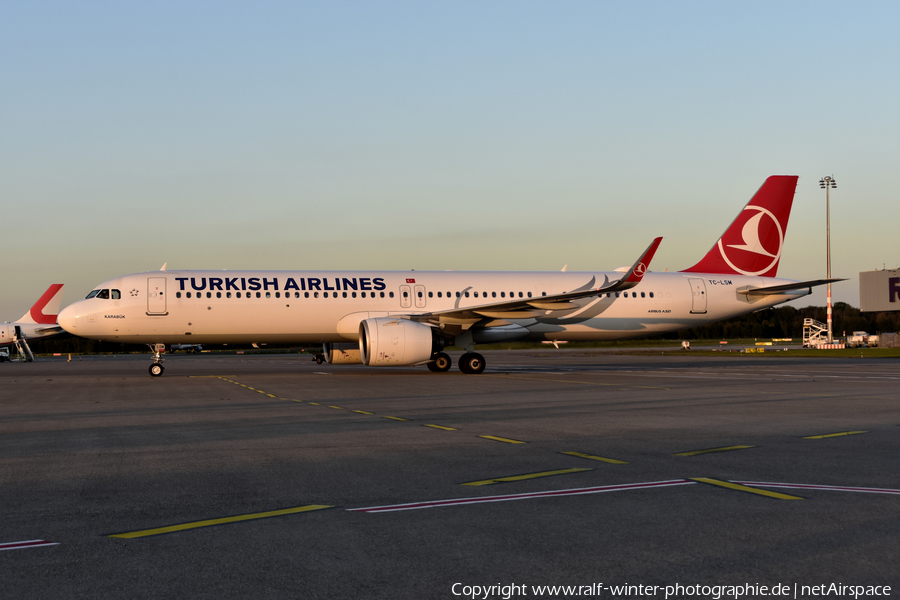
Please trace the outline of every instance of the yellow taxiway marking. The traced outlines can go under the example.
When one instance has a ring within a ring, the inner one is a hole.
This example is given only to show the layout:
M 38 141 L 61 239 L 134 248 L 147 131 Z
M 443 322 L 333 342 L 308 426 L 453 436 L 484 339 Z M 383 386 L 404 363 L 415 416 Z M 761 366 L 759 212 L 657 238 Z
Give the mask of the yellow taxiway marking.
M 836 437 L 852 435 L 868 433 L 868 431 L 848 431 L 846 432 L 841 432 L 811 436 L 806 436 L 801 439 L 820 439 Z
M 153 536 L 199 528 L 265 518 L 332 508 L 328 505 L 309 505 L 298 507 L 226 517 L 217 519 L 212 519 L 156 528 L 123 533 L 110 535 L 108 537 L 129 539 Z
M 320 404 L 320 403 L 309 401 L 308 403 L 312 405 L 314 405 L 319 406 Z
M 275 398 L 278 397 L 272 394 L 266 394 L 267 396 L 273 398 Z
M 245 386 L 245 385 L 242 387 L 247 387 L 248 389 L 256 391 L 256 388 L 251 387 L 249 386 Z
M 689 478 L 693 481 L 704 483 L 735 490 L 752 493 L 768 497 L 785 500 L 802 500 L 802 497 L 784 494 L 777 492 L 755 488 L 726 481 L 708 478 Z
M 479 436 L 480 438 L 514 444 L 523 444 L 527 442 L 511 439 L 488 435 L 482 435 L 484 436 Z
M 605 462 L 613 464 L 628 464 L 627 462 L 609 458 L 577 452 L 568 451 L 566 452 L 561 452 L 561 454 L 568 455 L 593 460 Z
M 327 406 L 330 408 L 335 409 L 342 410 L 345 408 L 338 406 Z
M 489 375 L 486 377 L 497 377 L 507 379 L 514 379 L 540 381 L 558 383 L 574 383 L 588 385 L 605 386 L 622 387 L 622 384 L 616 383 L 617 384 L 609 383 L 593 382 L 565 379 L 550 379 L 534 377 L 510 376 L 506 375 Z M 645 389 L 666 390 L 670 390 L 671 388 L 664 387 L 631 385 L 626 389 Z
M 353 410 L 353 412 L 361 414 L 370 415 L 375 413 L 361 410 Z
M 738 445 L 740 446 L 735 446 L 716 448 L 704 449 L 673 454 L 673 456 L 684 457 L 689 456 L 693 456 L 708 453 L 729 451 L 734 450 L 754 448 L 756 446 Z
M 591 471 L 594 469 L 582 468 L 570 468 L 564 469 L 504 477 L 494 478 L 485 480 L 463 483 L 460 485 L 469 486 L 482 486 L 500 483 L 519 481 L 538 478 L 580 472 Z
M 385 416 L 382 418 L 398 421 L 408 421 L 408 419 L 392 416 Z
M 449 427 L 433 424 L 422 424 L 427 427 L 434 428 L 447 431 L 455 431 L 458 429 L 450 427 Z

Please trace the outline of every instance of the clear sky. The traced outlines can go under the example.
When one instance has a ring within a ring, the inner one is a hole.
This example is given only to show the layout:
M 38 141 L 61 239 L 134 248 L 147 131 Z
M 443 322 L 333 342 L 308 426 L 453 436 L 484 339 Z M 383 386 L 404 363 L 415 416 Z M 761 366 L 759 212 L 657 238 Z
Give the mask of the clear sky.
M 833 275 L 852 279 L 834 287 L 835 298 L 858 306 L 858 271 L 900 266 L 900 237 L 897 233 L 900 144 L 900 2 L 880 2 L 482 2 L 87 2 L 7 2 L 0 5 L 0 200 L 4 232 L 0 320 L 15 320 L 53 283 L 66 283 L 63 306 L 81 298 L 100 281 L 127 273 L 168 268 L 555 270 L 609 270 L 631 263 L 656 235 L 665 236 L 651 269 L 686 269 L 705 254 L 768 174 L 797 174 L 800 178 L 779 275 L 801 280 L 825 276 L 825 196 L 817 180 L 833 173 L 839 186 L 832 194 Z M 797 304 L 825 304 L 821 291 Z

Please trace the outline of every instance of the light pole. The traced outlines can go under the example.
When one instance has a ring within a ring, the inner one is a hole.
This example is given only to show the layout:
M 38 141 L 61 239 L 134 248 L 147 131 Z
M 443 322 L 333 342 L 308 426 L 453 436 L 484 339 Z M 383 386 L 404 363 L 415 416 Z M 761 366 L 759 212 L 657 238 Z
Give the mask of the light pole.
M 836 182 L 833 176 L 826 176 L 820 179 L 820 188 L 826 189 L 826 243 L 827 265 L 827 278 L 831 280 L 831 264 L 830 241 L 830 189 L 836 188 Z M 831 283 L 827 283 L 827 321 L 828 343 L 833 343 L 832 324 L 832 302 Z

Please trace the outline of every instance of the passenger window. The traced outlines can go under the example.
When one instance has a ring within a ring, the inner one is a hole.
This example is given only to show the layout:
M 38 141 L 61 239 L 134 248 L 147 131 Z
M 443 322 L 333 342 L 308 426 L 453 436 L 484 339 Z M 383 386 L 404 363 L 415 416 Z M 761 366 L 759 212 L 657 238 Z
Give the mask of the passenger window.
M 261 292 L 256 292 L 256 298 L 261 298 Z M 268 296 L 268 293 L 267 294 Z
M 429 291 L 428 293 L 428 297 L 431 298 L 433 297 L 433 293 Z
M 309 298 L 309 292 L 304 292 L 304 298 Z
M 222 297 L 221 292 L 216 292 L 216 296 L 217 298 L 221 298 Z
M 357 293 L 356 292 L 352 292 L 351 295 L 352 298 L 356 298 L 357 297 Z
M 442 292 L 438 291 L 440 292 L 437 292 L 437 296 L 438 298 L 442 298 Z M 431 294 L 430 291 L 429 294 Z
M 403 298 L 408 298 L 408 293 L 409 292 L 405 291 L 403 293 Z
M 527 295 L 530 299 L 532 297 L 532 293 L 529 291 L 528 293 L 527 291 Z
M 649 296 L 650 298 L 654 298 L 654 292 L 649 292 Z
M 423 297 L 423 293 L 421 291 L 417 292 L 417 294 L 418 298 L 422 298 Z
M 191 292 L 186 292 L 186 298 L 191 298 Z
M 232 296 L 231 292 L 226 292 L 226 298 L 231 298 Z
M 384 292 L 383 291 L 379 293 L 380 297 L 380 298 L 384 298 L 385 296 Z
M 211 292 L 206 292 L 206 296 L 207 298 L 211 298 L 212 296 Z
M 275 298 L 280 298 L 280 292 L 275 292 Z M 286 298 L 290 296 L 286 294 Z
M 505 292 L 501 291 L 501 298 L 505 298 Z
M 474 297 L 477 298 L 478 296 L 478 292 L 476 291 L 477 292 L 473 292 Z
M 465 292 L 465 294 L 464 294 L 467 299 L 469 296 L 469 292 Z
M 389 293 L 389 297 L 392 298 L 394 297 L 394 292 L 392 291 L 390 292 Z M 382 293 L 382 298 L 383 296 L 383 291 Z
M 181 298 L 181 292 L 176 292 L 176 298 Z
M 236 298 L 241 298 L 241 292 L 236 292 Z
M 645 292 L 641 292 L 641 297 L 644 298 L 645 298 Z
M 314 298 L 318 298 L 318 292 L 314 292 Z
M 521 298 L 523 297 L 523 293 L 521 291 L 518 293 L 518 297 Z
M 492 292 L 491 295 L 492 298 L 496 298 L 497 296 L 496 292 Z
M 271 294 L 270 292 L 266 292 L 265 295 L 266 298 L 269 299 L 271 298 Z M 259 291 L 257 294 L 257 297 L 259 297 Z

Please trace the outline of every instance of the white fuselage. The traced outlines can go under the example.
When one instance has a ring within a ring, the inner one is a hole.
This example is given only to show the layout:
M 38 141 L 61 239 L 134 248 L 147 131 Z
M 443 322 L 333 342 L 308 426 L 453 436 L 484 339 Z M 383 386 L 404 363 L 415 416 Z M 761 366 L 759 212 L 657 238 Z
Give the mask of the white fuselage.
M 93 339 L 139 343 L 311 343 L 356 341 L 361 320 L 394 315 L 412 315 L 492 304 L 508 300 L 598 288 L 606 281 L 621 278 L 622 272 L 526 272 L 194 271 L 162 271 L 134 274 L 112 279 L 97 287 L 111 292 L 76 302 L 61 313 L 59 323 L 70 333 Z M 669 273 L 647 273 L 634 289 L 575 301 L 578 307 L 529 318 L 487 318 L 477 326 L 483 331 L 498 331 L 492 340 L 567 341 L 610 340 L 645 337 L 689 328 L 737 316 L 807 295 L 808 289 L 767 296 L 747 296 L 738 290 L 788 283 L 792 280 L 748 276 L 673 272 Z

